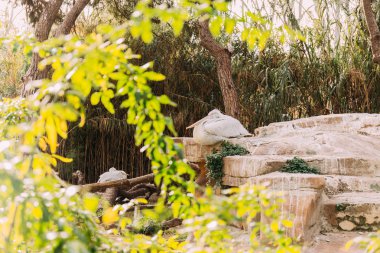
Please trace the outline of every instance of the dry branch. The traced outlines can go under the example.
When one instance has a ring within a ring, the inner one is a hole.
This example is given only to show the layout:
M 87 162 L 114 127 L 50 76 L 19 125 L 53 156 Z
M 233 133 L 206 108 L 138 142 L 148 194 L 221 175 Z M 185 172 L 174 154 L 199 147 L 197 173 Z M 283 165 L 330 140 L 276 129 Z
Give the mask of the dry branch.
M 115 187 L 121 189 L 127 190 L 136 185 L 144 183 L 150 183 L 154 181 L 154 175 L 153 173 L 146 175 L 143 176 L 130 179 L 125 179 L 108 182 L 98 183 L 86 184 L 81 186 L 82 191 L 87 191 L 94 192 L 103 190 L 108 188 Z

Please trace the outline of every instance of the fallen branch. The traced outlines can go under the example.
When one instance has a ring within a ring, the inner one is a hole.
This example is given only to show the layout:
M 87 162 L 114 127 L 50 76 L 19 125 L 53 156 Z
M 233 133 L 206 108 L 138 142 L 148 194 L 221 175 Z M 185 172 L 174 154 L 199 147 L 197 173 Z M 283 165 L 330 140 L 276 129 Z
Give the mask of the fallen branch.
M 119 196 L 123 198 L 126 198 L 130 200 L 139 197 L 143 197 L 147 199 L 149 199 L 150 195 L 155 192 L 157 192 L 157 188 L 153 185 L 144 184 L 140 184 L 133 187 L 129 190 L 128 191 L 122 190 L 119 191 Z
M 154 175 L 152 172 L 151 174 L 145 175 L 143 176 L 130 179 L 125 179 L 108 182 L 96 183 L 86 184 L 81 186 L 81 190 L 84 191 L 94 192 L 103 190 L 108 188 L 115 187 L 119 189 L 129 190 L 132 187 L 139 184 L 146 183 L 150 183 L 154 181 Z

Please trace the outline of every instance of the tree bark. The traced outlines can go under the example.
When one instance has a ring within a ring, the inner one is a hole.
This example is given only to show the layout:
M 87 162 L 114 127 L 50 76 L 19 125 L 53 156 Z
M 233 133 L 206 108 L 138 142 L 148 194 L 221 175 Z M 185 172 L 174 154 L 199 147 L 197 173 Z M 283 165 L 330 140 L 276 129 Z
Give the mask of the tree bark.
M 40 42 L 45 41 L 49 36 L 52 26 L 56 19 L 61 6 L 64 0 L 53 0 L 48 2 L 37 23 L 35 27 L 35 35 L 36 39 Z M 41 60 L 41 58 L 37 52 L 34 52 L 32 56 L 31 63 L 26 73 L 22 78 L 23 84 L 22 96 L 25 97 L 33 92 L 31 89 L 27 90 L 25 85 L 29 82 L 33 80 L 38 80 L 47 77 L 48 71 L 47 69 L 43 70 L 42 71 L 38 69 L 38 65 Z
M 219 84 L 222 92 L 223 100 L 225 109 L 225 113 L 236 118 L 239 118 L 240 111 L 238 95 L 232 78 L 231 53 L 227 48 L 225 48 L 215 41 L 209 29 L 209 19 L 204 21 L 199 21 L 199 35 L 201 40 L 201 44 L 215 59 L 217 66 L 217 71 Z
M 380 33 L 379 28 L 377 25 L 375 16 L 371 6 L 372 0 L 362 0 L 363 10 L 370 36 L 372 50 L 373 62 L 377 64 L 380 64 Z
M 77 0 L 63 21 L 59 26 L 54 32 L 54 37 L 56 37 L 69 34 L 76 21 L 80 14 L 84 9 L 90 1 L 91 0 Z
M 49 36 L 52 26 L 57 18 L 58 14 L 64 0 L 53 0 L 48 3 L 35 27 L 35 35 L 38 41 L 41 42 L 47 40 Z M 33 53 L 30 66 L 26 73 L 22 78 L 23 84 L 22 96 L 25 97 L 31 94 L 35 91 L 32 89 L 27 90 L 25 85 L 29 82 L 33 80 L 37 80 L 47 78 L 49 75 L 49 68 L 45 68 L 44 70 L 39 70 L 38 65 L 42 58 L 37 53 Z M 57 37 L 63 35 L 69 34 L 71 30 L 74 25 L 76 20 L 85 7 L 89 2 L 89 0 L 77 0 L 68 13 L 63 21 L 54 32 L 52 36 Z

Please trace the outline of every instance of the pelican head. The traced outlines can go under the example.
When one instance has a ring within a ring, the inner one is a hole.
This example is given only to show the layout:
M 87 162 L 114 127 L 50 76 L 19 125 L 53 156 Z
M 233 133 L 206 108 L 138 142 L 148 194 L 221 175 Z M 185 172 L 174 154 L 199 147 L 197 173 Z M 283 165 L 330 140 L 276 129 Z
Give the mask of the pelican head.
M 198 121 L 187 127 L 185 128 L 188 129 L 193 128 L 200 124 L 209 119 L 213 119 L 218 118 L 224 115 L 219 111 L 220 110 L 215 109 L 211 111 L 210 111 L 207 116 L 203 118 Z

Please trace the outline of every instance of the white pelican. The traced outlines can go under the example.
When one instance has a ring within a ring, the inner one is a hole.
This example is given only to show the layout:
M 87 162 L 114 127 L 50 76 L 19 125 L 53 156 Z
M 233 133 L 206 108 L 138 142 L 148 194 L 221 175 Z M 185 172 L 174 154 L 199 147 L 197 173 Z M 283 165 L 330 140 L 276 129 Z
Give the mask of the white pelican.
M 205 117 L 185 129 L 194 128 L 193 133 L 193 137 L 195 142 L 202 145 L 213 145 L 229 138 L 233 138 L 247 136 L 251 135 L 243 126 L 238 120 L 230 116 L 222 114 L 218 109 L 214 109 Z
M 100 175 L 98 182 L 105 182 L 119 180 L 123 179 L 127 179 L 128 174 L 125 172 L 121 170 L 117 170 L 117 169 L 113 167 L 109 169 L 109 171 L 104 173 Z

